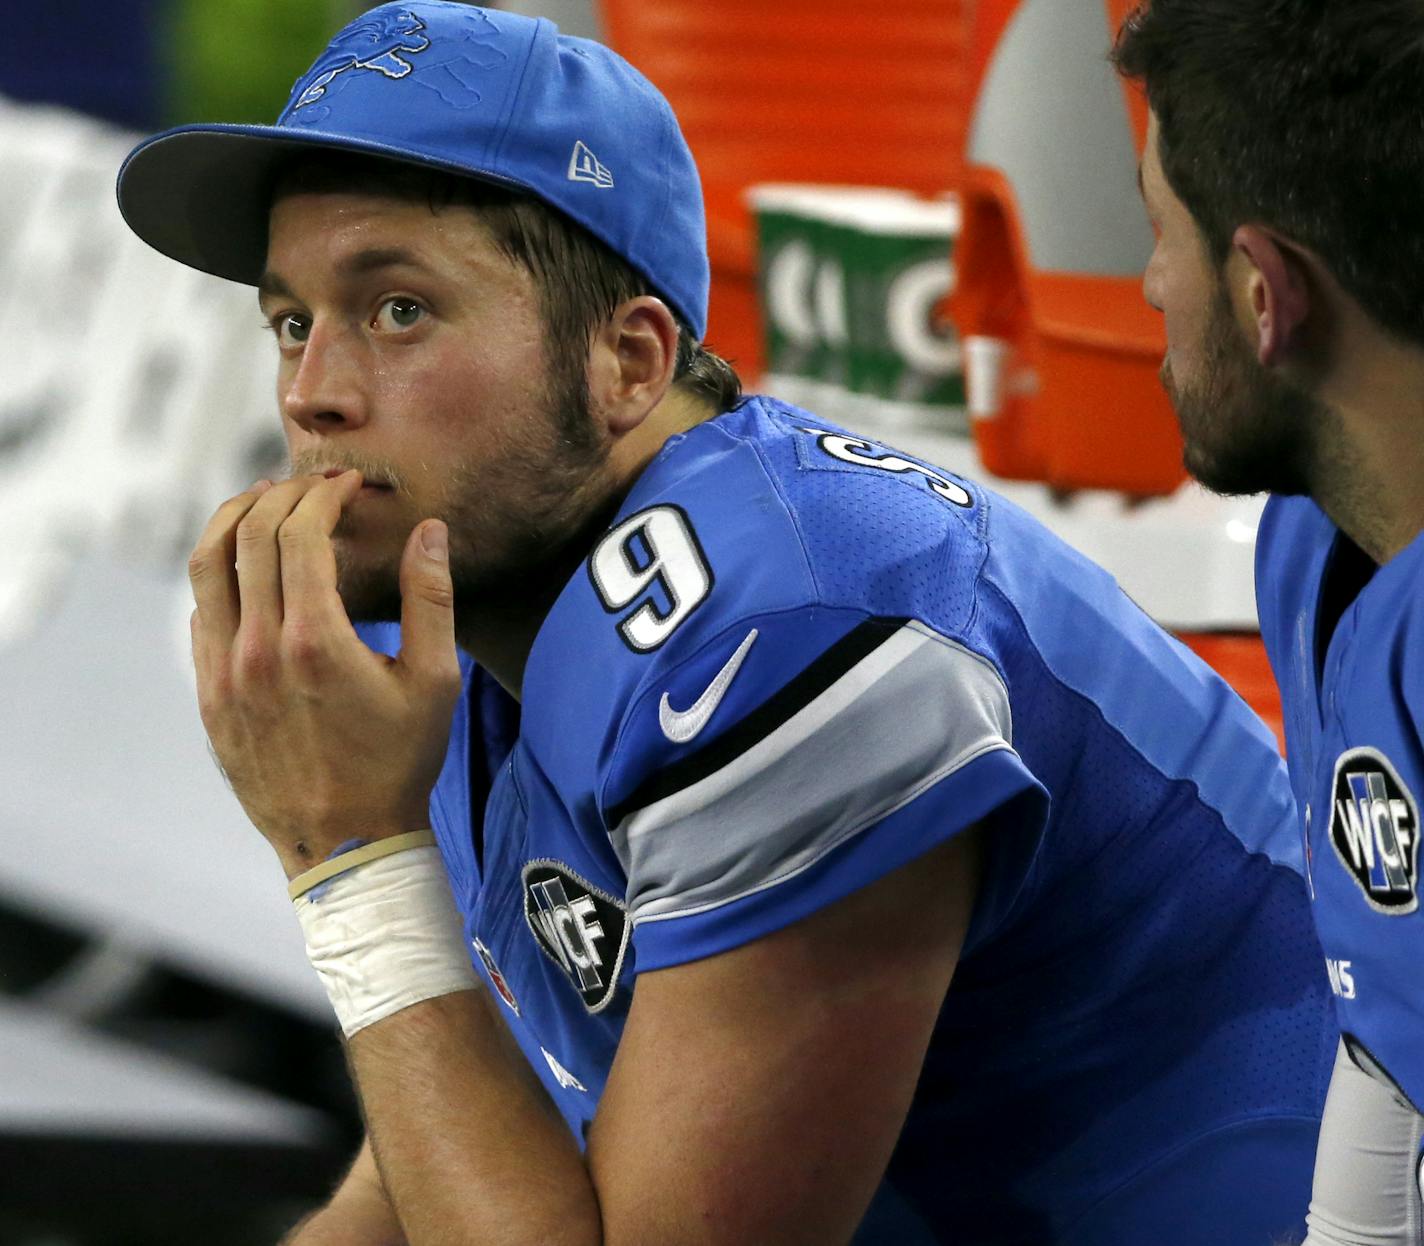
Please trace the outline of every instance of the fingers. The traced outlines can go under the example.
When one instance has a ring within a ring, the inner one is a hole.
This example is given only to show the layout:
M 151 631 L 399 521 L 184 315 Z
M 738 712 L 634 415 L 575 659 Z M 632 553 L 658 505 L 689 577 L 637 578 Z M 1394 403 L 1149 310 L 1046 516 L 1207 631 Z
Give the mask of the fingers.
M 277 533 L 307 493 L 328 483 L 323 477 L 303 476 L 281 482 L 268 489 L 238 522 L 235 541 L 235 564 L 240 606 L 240 630 L 251 638 L 270 635 L 280 629 L 284 615 L 281 564 Z
M 201 631 L 209 647 L 225 647 L 231 644 L 240 622 L 240 601 L 235 566 L 236 532 L 239 524 L 271 486 L 271 482 L 263 480 L 219 507 L 201 535 L 189 559 L 189 578 L 197 609 L 193 627 L 195 638 Z
M 333 478 L 307 476 L 255 488 L 219 507 L 190 563 L 197 607 L 192 622 L 195 660 L 201 668 L 232 656 L 232 674 L 241 682 L 266 682 L 286 656 L 313 670 L 324 663 L 335 623 L 348 636 L 351 628 L 338 594 L 337 567 L 331 537 L 343 511 L 360 490 L 363 476 L 354 470 Z M 447 528 L 440 520 L 427 520 L 411 532 L 401 561 L 402 631 L 401 667 L 424 682 L 459 689 Z
M 400 566 L 400 582 L 402 601 L 400 665 L 417 678 L 450 689 L 452 697 L 459 692 L 460 674 L 456 651 L 453 592 L 448 556 L 448 531 L 443 521 L 431 519 L 417 525 L 407 542 Z
M 277 529 L 280 587 L 286 618 L 305 626 L 315 622 L 346 621 L 337 591 L 337 566 L 331 537 L 344 509 L 359 492 L 364 478 L 359 471 L 352 470 L 332 479 L 319 481 L 303 495 Z
M 196 607 L 192 626 L 195 658 L 201 664 L 203 655 L 227 654 L 241 633 L 250 647 L 259 648 L 278 633 L 292 603 L 315 612 L 335 606 L 336 568 L 329 538 L 343 508 L 360 488 L 360 473 L 350 472 L 331 479 L 320 476 L 297 477 L 275 485 L 265 480 L 219 507 L 190 556 L 189 571 Z

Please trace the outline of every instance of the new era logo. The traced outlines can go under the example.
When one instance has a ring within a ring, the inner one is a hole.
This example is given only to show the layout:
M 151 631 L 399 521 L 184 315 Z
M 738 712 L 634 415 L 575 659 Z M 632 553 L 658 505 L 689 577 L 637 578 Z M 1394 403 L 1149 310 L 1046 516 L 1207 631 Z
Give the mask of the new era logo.
M 603 189 L 613 188 L 614 182 L 612 174 L 597 158 L 582 140 L 576 142 L 572 152 L 568 172 L 568 180 L 589 183 Z

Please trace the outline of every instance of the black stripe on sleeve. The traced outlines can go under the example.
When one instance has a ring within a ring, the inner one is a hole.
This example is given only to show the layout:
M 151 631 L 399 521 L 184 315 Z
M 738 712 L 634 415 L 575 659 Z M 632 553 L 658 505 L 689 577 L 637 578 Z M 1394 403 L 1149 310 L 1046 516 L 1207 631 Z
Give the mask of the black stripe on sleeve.
M 856 626 L 762 704 L 698 752 L 648 776 L 629 796 L 607 811 L 604 822 L 609 829 L 615 828 L 630 814 L 678 792 L 721 770 L 789 720 L 910 622 L 908 618 L 870 618 Z

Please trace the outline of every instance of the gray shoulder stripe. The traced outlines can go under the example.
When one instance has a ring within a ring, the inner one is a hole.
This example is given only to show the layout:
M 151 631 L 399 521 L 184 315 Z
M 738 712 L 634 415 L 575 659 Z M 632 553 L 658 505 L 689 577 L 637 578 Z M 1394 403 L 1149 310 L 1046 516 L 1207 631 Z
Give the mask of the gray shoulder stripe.
M 983 657 L 913 621 L 905 625 L 786 722 L 718 771 L 626 816 L 612 831 L 612 843 L 628 876 L 628 900 L 633 921 L 658 920 L 726 903 L 800 872 L 844 840 L 901 807 L 921 791 L 987 751 L 1013 746 L 1008 693 L 995 668 Z

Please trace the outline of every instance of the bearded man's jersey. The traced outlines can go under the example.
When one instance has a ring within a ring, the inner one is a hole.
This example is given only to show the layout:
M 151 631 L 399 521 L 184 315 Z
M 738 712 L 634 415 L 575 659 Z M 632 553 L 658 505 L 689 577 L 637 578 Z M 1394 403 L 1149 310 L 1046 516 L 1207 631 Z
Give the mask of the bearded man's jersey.
M 430 811 L 477 966 L 503 1002 L 505 1021 L 577 1137 L 596 1112 L 639 973 L 715 956 L 827 907 L 978 823 L 983 826 L 984 879 L 902 1136 L 857 1242 L 1258 1245 L 1292 1232 L 1304 1219 L 1321 1105 L 1337 1038 L 1303 881 L 1289 784 L 1269 733 L 1220 679 L 1146 618 L 1104 573 L 990 491 L 768 399 L 752 400 L 665 443 L 549 613 L 529 653 L 520 709 L 467 661 L 467 690 Z
M 1370 1227 L 1380 1242 L 1424 1242 L 1417 1174 L 1424 1115 L 1424 919 L 1418 900 L 1419 792 L 1424 789 L 1424 598 L 1424 536 L 1377 570 L 1308 498 L 1273 498 L 1267 507 L 1257 542 L 1257 591 L 1263 636 L 1282 692 L 1290 776 L 1295 793 L 1315 916 L 1342 1032 L 1341 1052 L 1321 1149 L 1323 1187 L 1316 1185 L 1321 1218 Z M 1355 1195 L 1367 1191 L 1370 1199 L 1357 1205 Z

